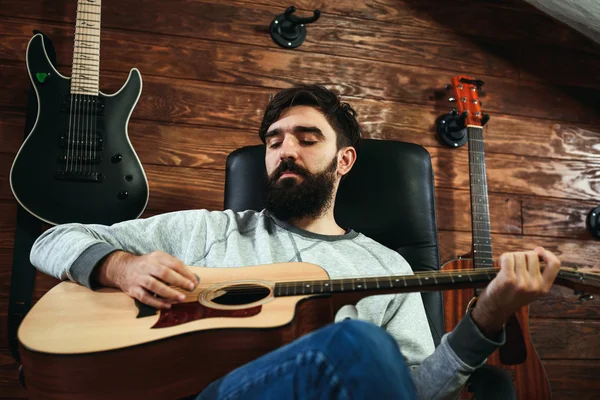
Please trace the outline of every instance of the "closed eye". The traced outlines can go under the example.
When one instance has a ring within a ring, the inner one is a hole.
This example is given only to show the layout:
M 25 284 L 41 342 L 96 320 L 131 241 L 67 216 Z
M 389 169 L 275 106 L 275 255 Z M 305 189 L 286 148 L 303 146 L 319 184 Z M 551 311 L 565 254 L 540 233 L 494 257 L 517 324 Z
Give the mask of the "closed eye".
M 311 146 L 317 143 L 317 141 L 307 141 L 304 140 L 300 141 L 300 143 L 306 146 Z M 280 146 L 281 144 L 281 142 L 275 142 L 270 145 L 269 148 L 276 148 Z

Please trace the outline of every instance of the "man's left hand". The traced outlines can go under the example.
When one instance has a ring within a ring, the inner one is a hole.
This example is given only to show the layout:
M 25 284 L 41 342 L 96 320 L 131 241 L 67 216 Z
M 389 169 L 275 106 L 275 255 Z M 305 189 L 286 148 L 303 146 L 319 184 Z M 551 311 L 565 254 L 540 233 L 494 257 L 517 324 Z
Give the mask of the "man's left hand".
M 471 317 L 484 334 L 490 335 L 500 331 L 509 317 L 519 309 L 548 293 L 556 277 L 560 267 L 560 260 L 551 252 L 541 247 L 537 247 L 533 251 L 506 253 L 502 254 L 499 261 L 500 267 L 498 274 L 490 283 L 479 298 L 475 307 L 472 312 Z M 544 259 L 545 265 L 543 272 L 540 267 L 539 258 Z

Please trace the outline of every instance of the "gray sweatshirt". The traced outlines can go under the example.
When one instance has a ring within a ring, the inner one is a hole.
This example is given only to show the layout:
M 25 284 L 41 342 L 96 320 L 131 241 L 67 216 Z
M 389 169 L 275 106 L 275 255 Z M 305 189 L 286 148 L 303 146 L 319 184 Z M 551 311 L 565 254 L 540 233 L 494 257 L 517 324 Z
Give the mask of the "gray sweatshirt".
M 412 274 L 411 266 L 396 252 L 353 230 L 349 230 L 343 235 L 320 235 L 303 230 L 274 217 L 264 210 L 260 212 L 248 211 L 236 213 L 230 210 L 223 211 L 189 210 L 158 215 L 150 218 L 127 221 L 110 226 L 73 224 L 59 225 L 47 231 L 36 240 L 31 253 L 31 263 L 41 271 L 62 280 L 69 279 L 95 290 L 97 283 L 91 281 L 92 272 L 101 259 L 117 249 L 140 255 L 156 251 L 166 252 L 192 266 L 228 268 L 286 262 L 307 262 L 317 264 L 327 271 L 331 279 L 359 276 L 382 276 Z M 410 370 L 420 399 L 443 399 L 456 397 L 471 373 L 485 362 L 487 358 L 505 339 L 504 331 L 492 342 L 481 333 L 468 314 L 451 333 L 444 335 L 440 345 L 435 349 L 420 293 L 368 296 L 356 304 L 357 317 L 382 327 L 395 338 Z

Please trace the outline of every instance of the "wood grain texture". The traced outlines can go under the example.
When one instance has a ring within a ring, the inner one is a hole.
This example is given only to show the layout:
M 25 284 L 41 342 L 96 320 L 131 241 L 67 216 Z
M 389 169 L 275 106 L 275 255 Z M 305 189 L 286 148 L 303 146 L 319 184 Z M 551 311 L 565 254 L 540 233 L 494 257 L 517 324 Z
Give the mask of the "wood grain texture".
M 533 318 L 543 318 L 548 316 L 552 316 L 558 318 L 571 319 L 600 320 L 600 300 L 597 295 L 593 300 L 583 302 L 579 300 L 579 296 L 575 295 L 573 290 L 563 287 L 557 286 L 553 286 L 549 294 L 534 302 L 530 308 L 530 316 Z
M 600 346 L 598 346 L 598 334 L 600 327 L 600 321 L 579 320 L 545 319 L 538 319 L 530 326 L 532 338 L 536 344 L 536 348 L 540 356 L 545 359 L 583 359 L 596 360 L 600 359 Z
M 574 388 L 585 386 L 591 391 L 600 392 L 600 382 L 597 378 L 600 374 L 600 362 L 596 360 L 545 360 L 543 363 L 545 369 L 553 390 L 571 390 Z
M 296 81 L 327 84 L 346 96 L 361 96 L 434 106 L 448 105 L 448 95 L 443 89 L 451 77 L 461 70 L 441 71 L 423 67 L 350 59 L 339 59 L 324 55 L 302 55 L 300 62 L 293 62 L 301 56 L 289 51 L 288 54 L 269 58 L 273 63 L 266 62 L 275 77 L 283 75 Z M 479 75 L 486 83 L 485 110 L 491 113 L 503 113 L 527 117 L 536 117 L 588 123 L 594 123 L 600 120 L 594 111 L 596 104 L 600 103 L 600 90 L 569 86 L 552 86 Z M 1 105 L 25 104 L 26 87 L 23 68 L 0 66 L 0 75 L 12 83 L 10 101 Z M 181 80 L 170 80 L 172 89 L 162 88 L 168 96 L 159 100 L 163 106 L 177 100 L 181 101 L 190 95 L 189 90 L 200 90 L 201 85 L 187 77 Z M 101 91 L 109 93 L 118 89 L 126 79 L 124 73 L 105 73 L 101 70 Z M 143 94 L 136 110 L 142 108 L 145 100 L 151 100 L 153 92 L 166 80 L 157 77 L 143 76 L 145 85 Z M 191 57 L 180 57 L 178 62 L 207 63 L 204 59 Z M 241 96 L 228 96 L 231 108 L 226 110 L 236 110 L 239 105 L 234 102 Z M 247 102 L 249 98 L 242 91 L 241 98 Z M 243 64 L 237 61 L 235 65 L 240 69 Z M 333 70 L 337 71 L 335 77 L 328 72 Z M 342 85 L 339 76 L 345 76 Z M 266 99 L 257 104 L 266 105 Z M 363 82 L 374 84 L 365 86 Z M 125 65 L 120 71 L 128 69 Z M 372 76 L 367 81 L 365 76 Z
M 499 153 L 559 159 L 590 161 L 600 161 L 600 148 L 597 144 L 600 131 L 597 127 L 565 123 L 556 123 L 552 121 L 530 118 L 520 118 L 501 115 L 495 115 L 486 126 L 484 136 L 486 153 Z M 130 122 L 129 133 L 134 146 L 142 152 L 146 150 L 144 141 L 160 141 L 160 147 L 139 155 L 143 162 L 152 162 L 186 166 L 197 165 L 204 165 L 199 157 L 188 161 L 184 159 L 180 160 L 182 149 L 191 149 L 186 158 L 203 151 L 202 144 L 241 146 L 260 143 L 257 134 L 257 126 L 229 127 L 222 129 L 214 126 L 219 121 L 202 121 L 203 125 L 151 122 L 135 119 Z M 447 108 L 434 109 L 390 102 L 382 105 L 380 101 L 368 99 L 353 98 L 350 103 L 358 112 L 358 117 L 365 136 L 370 138 L 407 141 L 429 147 L 443 147 L 437 138 L 435 132 L 435 120 L 441 115 L 448 112 Z M 19 111 L 0 110 L 0 143 L 4 152 L 16 152 L 22 142 L 25 114 Z M 209 163 L 212 168 L 219 168 L 220 165 Z M 164 154 L 167 150 L 174 154 Z M 222 134 L 228 139 L 223 141 Z
M 492 234 L 492 244 L 493 258 L 498 259 L 502 253 L 516 251 L 527 251 L 532 250 L 537 246 L 542 246 L 556 254 L 564 265 L 574 264 L 588 266 L 594 266 L 598 267 L 597 258 L 598 245 L 595 241 L 570 239 L 568 240 L 557 238 L 548 238 L 537 236 L 504 235 L 500 234 Z M 444 231 L 439 231 L 440 258 L 442 262 L 455 258 L 460 255 L 464 255 L 470 253 L 472 237 L 470 232 Z
M 12 249 L 14 242 L 14 237 L 16 221 L 17 203 L 16 201 L 0 201 L 0 248 Z
M 523 199 L 523 233 L 526 235 L 537 235 L 593 240 L 594 239 L 587 225 L 587 218 L 591 211 L 600 205 L 596 202 L 582 203 L 577 205 L 565 203 L 558 200 L 549 200 L 530 198 Z
M 113 71 L 124 65 L 137 65 L 141 70 L 151 74 L 161 74 L 169 76 L 219 76 L 223 79 L 244 79 L 243 71 L 249 73 L 248 79 L 252 79 L 260 70 L 255 67 L 267 61 L 275 61 L 277 55 L 284 58 L 283 64 L 287 64 L 286 59 L 309 66 L 311 54 L 327 54 L 388 61 L 389 57 L 402 53 L 402 58 L 397 60 L 399 64 L 414 65 L 428 65 L 433 68 L 446 68 L 449 60 L 455 69 L 468 69 L 476 73 L 495 76 L 518 78 L 518 52 L 493 43 L 467 44 L 447 32 L 426 32 L 421 28 L 407 28 L 400 31 L 386 24 L 379 28 L 364 24 L 354 25 L 343 20 L 324 20 L 317 26 L 311 26 L 310 35 L 314 40 L 299 48 L 296 55 L 273 45 L 269 35 L 252 35 L 254 44 L 260 44 L 265 49 L 234 43 L 228 44 L 226 49 L 214 45 L 209 38 L 191 39 L 180 37 L 151 35 L 133 32 L 118 31 L 109 28 L 102 31 L 102 67 Z M 10 59 L 23 57 L 26 44 L 34 27 L 43 31 L 56 42 L 58 63 L 70 66 L 73 32 L 70 25 L 47 22 L 23 25 L 20 19 L 2 17 L 0 33 L 7 39 L 0 49 L 0 58 Z M 140 58 L 138 54 L 151 52 L 158 62 L 150 63 L 151 57 Z M 179 59 L 192 57 L 203 62 L 193 63 L 180 63 Z M 237 67 L 237 74 L 229 77 L 225 71 Z M 247 42 L 243 38 L 231 37 L 229 41 Z M 275 74 L 264 74 L 258 75 L 266 79 Z M 465 51 L 471 55 L 468 60 L 464 58 Z M 124 54 L 122 48 L 126 47 L 130 50 Z M 287 76 L 288 81 L 294 76 Z
M 525 2 L 491 1 L 466 1 L 462 0 L 450 2 L 432 0 L 410 1 L 382 0 L 370 2 L 356 2 L 349 0 L 326 2 L 319 0 L 302 0 L 294 3 L 301 13 L 309 13 L 318 7 L 323 13 L 385 22 L 402 25 L 418 26 L 432 30 L 447 30 L 469 35 L 469 39 L 477 37 L 487 37 L 507 41 L 522 41 L 528 44 L 535 43 L 547 43 L 559 47 L 584 49 L 600 53 L 598 44 L 545 14 Z M 260 0 L 260 4 L 269 4 L 283 11 L 284 9 L 277 0 Z M 249 0 L 239 0 L 245 3 L 254 4 Z

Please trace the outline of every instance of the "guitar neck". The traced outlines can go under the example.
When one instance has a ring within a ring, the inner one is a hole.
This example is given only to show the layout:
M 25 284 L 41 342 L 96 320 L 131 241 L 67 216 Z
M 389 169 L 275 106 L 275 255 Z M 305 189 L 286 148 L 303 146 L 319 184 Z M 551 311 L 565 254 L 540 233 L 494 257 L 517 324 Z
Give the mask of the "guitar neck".
M 362 293 L 364 297 L 379 294 L 387 294 L 407 292 L 416 292 L 479 287 L 487 285 L 497 274 L 497 270 L 492 268 L 477 270 L 466 270 L 462 271 L 417 273 L 413 275 L 390 276 L 380 277 L 364 277 L 328 280 L 279 282 L 275 283 L 274 292 L 275 297 L 288 296 L 295 296 L 307 294 L 331 294 Z
M 99 92 L 99 75 L 101 8 L 101 0 L 78 0 L 76 22 L 75 37 L 71 86 L 71 94 L 93 95 L 97 96 Z
M 489 205 L 484 151 L 483 138 L 483 128 L 479 126 L 470 125 L 467 127 L 468 135 L 469 167 L 470 181 L 471 209 L 473 256 L 473 260 L 474 268 L 488 268 L 493 266 L 492 255 L 491 234 L 489 212 Z
M 409 275 L 372 277 L 357 277 L 342 279 L 324 280 L 275 282 L 273 293 L 275 297 L 296 296 L 314 294 L 323 294 L 340 295 L 351 294 L 358 299 L 373 295 L 431 291 L 450 290 L 469 288 L 485 287 L 498 273 L 498 268 L 487 268 L 448 271 L 422 272 Z M 600 271 L 596 270 L 590 271 L 575 266 L 571 267 L 560 267 L 555 284 L 590 293 L 600 293 Z

